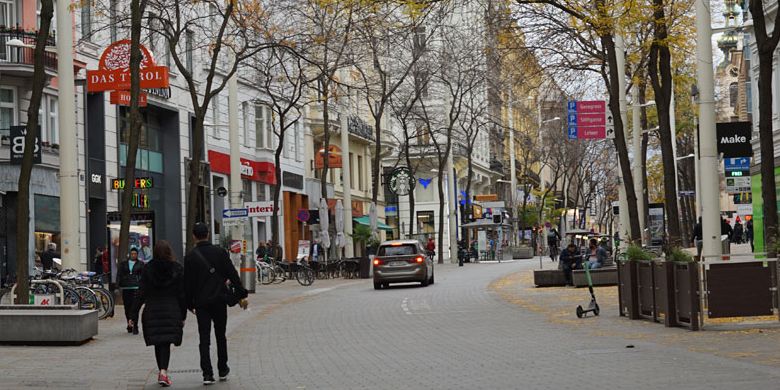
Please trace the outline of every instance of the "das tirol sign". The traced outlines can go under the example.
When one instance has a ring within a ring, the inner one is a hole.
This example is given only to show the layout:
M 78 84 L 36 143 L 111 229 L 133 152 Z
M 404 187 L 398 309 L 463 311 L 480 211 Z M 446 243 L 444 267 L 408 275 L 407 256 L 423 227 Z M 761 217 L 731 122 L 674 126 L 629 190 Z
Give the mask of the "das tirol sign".
M 111 100 L 112 104 L 129 105 L 129 92 L 131 84 L 130 63 L 130 56 L 131 40 L 124 39 L 113 43 L 106 48 L 100 57 L 98 70 L 87 70 L 87 92 L 96 92 L 111 91 Z M 143 45 L 139 45 L 142 57 L 139 70 L 140 88 L 145 89 L 155 89 L 168 88 L 169 84 L 168 68 L 164 66 L 157 66 L 150 52 Z M 139 98 L 139 106 L 145 106 L 147 99 L 146 93 L 142 92 Z

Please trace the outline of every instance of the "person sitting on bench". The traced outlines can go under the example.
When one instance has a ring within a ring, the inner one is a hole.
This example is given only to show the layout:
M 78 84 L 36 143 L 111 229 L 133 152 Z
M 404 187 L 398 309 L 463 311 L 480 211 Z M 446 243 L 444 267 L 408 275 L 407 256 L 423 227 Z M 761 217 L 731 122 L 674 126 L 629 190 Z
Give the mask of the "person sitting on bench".
M 589 244 L 590 252 L 588 261 L 587 266 L 590 269 L 595 269 L 602 268 L 608 256 L 606 250 L 603 246 L 599 246 L 596 239 L 591 239 Z
M 570 286 L 573 285 L 572 270 L 581 268 L 581 256 L 575 244 L 573 243 L 569 243 L 566 249 L 562 252 L 560 256 L 560 260 L 561 266 L 565 276 L 566 284 Z

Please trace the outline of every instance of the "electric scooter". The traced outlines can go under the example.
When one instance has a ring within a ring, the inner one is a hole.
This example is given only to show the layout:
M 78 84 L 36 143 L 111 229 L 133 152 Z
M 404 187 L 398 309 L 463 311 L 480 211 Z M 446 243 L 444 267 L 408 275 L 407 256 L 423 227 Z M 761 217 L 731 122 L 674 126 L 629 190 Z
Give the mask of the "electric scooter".
M 593 316 L 598 316 L 600 311 L 599 306 L 597 303 L 593 288 L 592 280 L 589 272 L 589 268 L 586 263 L 585 268 L 586 277 L 588 282 L 588 288 L 592 299 L 585 310 L 580 304 L 576 309 L 576 314 L 578 318 L 582 318 L 586 316 L 590 311 L 595 315 Z

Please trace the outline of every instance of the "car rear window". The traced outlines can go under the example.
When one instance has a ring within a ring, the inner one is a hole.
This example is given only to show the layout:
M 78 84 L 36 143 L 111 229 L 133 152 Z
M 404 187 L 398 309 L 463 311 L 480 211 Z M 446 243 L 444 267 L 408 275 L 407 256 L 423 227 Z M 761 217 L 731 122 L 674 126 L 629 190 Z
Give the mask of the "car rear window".
M 378 256 L 391 256 L 412 255 L 416 254 L 416 250 L 415 245 L 411 244 L 403 244 L 405 245 L 390 246 L 392 245 L 384 246 L 379 247 Z

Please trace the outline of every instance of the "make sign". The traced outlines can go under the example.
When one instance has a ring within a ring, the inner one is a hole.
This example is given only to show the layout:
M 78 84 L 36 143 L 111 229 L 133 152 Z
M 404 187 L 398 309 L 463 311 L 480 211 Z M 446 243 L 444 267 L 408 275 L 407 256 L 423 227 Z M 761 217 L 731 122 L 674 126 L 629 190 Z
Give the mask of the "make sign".
M 125 39 L 113 43 L 104 50 L 99 61 L 98 70 L 87 70 L 87 92 L 93 92 L 112 91 L 112 104 L 129 104 L 129 99 L 126 94 L 118 93 L 120 91 L 129 91 L 131 83 L 130 64 L 130 56 L 131 40 Z M 152 56 L 144 45 L 139 45 L 142 57 L 139 70 L 140 88 L 145 89 L 155 89 L 168 88 L 169 84 L 168 68 L 164 66 L 157 66 Z M 139 103 L 147 100 L 144 92 L 139 98 Z

